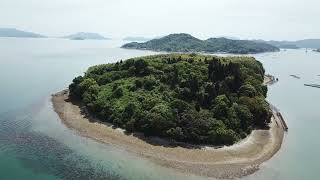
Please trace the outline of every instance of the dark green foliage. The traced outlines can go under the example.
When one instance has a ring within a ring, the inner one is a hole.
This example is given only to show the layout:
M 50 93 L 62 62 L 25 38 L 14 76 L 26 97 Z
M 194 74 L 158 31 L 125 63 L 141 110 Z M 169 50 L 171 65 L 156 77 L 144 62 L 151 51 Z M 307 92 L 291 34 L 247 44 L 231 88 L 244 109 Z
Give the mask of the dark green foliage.
M 253 97 L 257 95 L 257 91 L 256 90 L 252 85 L 248 84 L 241 86 L 239 90 L 239 96 L 242 96 Z
M 267 91 L 267 87 L 262 85 L 264 74 L 264 70 L 261 64 L 253 58 L 245 57 L 221 57 L 192 54 L 173 54 L 169 55 L 157 55 L 130 59 L 119 63 L 94 66 L 89 68 L 83 77 L 77 77 L 69 87 L 70 97 L 79 99 L 95 114 L 103 120 L 125 129 L 129 132 L 139 131 L 147 135 L 159 136 L 178 141 L 197 143 L 205 143 L 217 145 L 231 144 L 244 137 L 255 127 L 266 128 L 270 120 L 271 114 L 265 98 Z
M 144 49 L 157 51 L 176 52 L 203 52 L 214 53 L 219 52 L 223 53 L 246 54 L 266 52 L 270 52 L 279 51 L 279 48 L 269 44 L 262 42 L 243 40 L 234 40 L 223 38 L 211 38 L 203 41 L 192 36 L 188 34 L 180 33 L 182 34 L 171 34 L 167 36 L 158 39 L 154 39 L 143 43 L 139 43 L 135 42 L 129 43 L 122 46 L 123 48 L 136 49 Z M 193 53 L 189 56 L 194 57 L 198 54 Z
M 210 52 L 222 52 L 238 54 L 251 54 L 265 52 L 270 52 L 279 51 L 279 48 L 278 48 L 274 46 L 263 42 L 259 42 L 246 40 L 233 40 L 225 38 L 212 38 L 205 40 L 206 45 L 205 50 L 205 51 Z
M 114 98 L 121 98 L 119 97 L 123 96 L 123 91 L 121 87 L 117 87 L 114 91 L 112 95 L 113 95 Z
M 148 74 L 148 65 L 146 61 L 142 59 L 140 59 L 135 61 L 134 60 L 135 75 L 138 76 L 143 76 Z

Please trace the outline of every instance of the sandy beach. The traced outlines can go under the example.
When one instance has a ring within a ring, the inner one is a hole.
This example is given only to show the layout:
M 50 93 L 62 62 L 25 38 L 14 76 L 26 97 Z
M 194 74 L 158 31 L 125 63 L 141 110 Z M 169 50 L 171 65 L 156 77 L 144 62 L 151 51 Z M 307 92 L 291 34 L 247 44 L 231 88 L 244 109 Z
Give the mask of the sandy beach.
M 68 91 L 65 90 L 52 95 L 53 108 L 58 114 L 61 120 L 65 125 L 81 135 L 117 147 L 144 157 L 160 165 L 178 170 L 178 171 L 207 177 L 224 178 L 228 179 L 248 175 L 253 173 L 259 169 L 259 165 L 272 157 L 281 147 L 284 135 L 284 128 L 280 118 L 275 111 L 271 121 L 269 130 L 254 130 L 248 137 L 237 143 L 231 146 L 219 148 L 204 146 L 191 147 L 179 146 L 173 146 L 166 142 L 155 138 L 145 138 L 141 136 L 125 134 L 123 130 L 119 129 L 114 129 L 111 125 L 99 122 L 99 120 L 93 118 L 83 113 L 83 108 L 76 103 L 68 101 Z M 267 84 L 270 79 L 263 82 Z

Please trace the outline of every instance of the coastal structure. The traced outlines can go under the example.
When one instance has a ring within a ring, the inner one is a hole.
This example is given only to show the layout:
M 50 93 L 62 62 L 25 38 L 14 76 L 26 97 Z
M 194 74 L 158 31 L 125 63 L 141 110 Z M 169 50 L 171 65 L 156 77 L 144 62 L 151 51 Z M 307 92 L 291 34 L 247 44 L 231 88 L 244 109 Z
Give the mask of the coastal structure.
M 318 88 L 320 88 L 320 85 L 318 84 L 303 84 L 306 86 Z
M 298 79 L 300 79 L 300 77 L 296 75 L 289 75 L 292 77 Z

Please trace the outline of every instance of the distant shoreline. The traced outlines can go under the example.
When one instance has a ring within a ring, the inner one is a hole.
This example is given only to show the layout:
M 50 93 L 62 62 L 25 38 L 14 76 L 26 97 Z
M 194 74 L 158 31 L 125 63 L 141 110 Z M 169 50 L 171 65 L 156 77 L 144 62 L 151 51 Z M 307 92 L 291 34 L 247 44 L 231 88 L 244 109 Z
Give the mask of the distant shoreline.
M 281 147 L 284 135 L 284 129 L 280 118 L 274 110 L 269 130 L 255 130 L 246 138 L 234 145 L 217 149 L 210 147 L 203 146 L 200 148 L 186 148 L 179 146 L 157 145 L 149 143 L 159 139 L 155 138 L 148 138 L 144 140 L 134 135 L 127 135 L 120 129 L 114 129 L 108 124 L 101 123 L 96 119 L 83 114 L 81 107 L 74 102 L 70 102 L 68 98 L 68 91 L 64 90 L 53 95 L 52 97 L 53 107 L 59 116 L 62 122 L 68 127 L 76 131 L 81 135 L 128 151 L 146 158 L 158 164 L 166 167 L 175 169 L 181 172 L 189 173 L 201 176 L 221 178 L 230 178 L 246 176 L 253 173 L 259 169 L 259 165 L 272 157 Z M 268 84 L 274 80 L 274 78 L 266 78 L 264 83 Z
M 145 50 L 149 50 L 157 52 L 162 52 L 163 51 L 172 53 L 175 52 L 207 53 L 212 54 L 220 53 L 235 54 L 254 54 L 270 52 L 279 52 L 280 50 L 279 48 L 270 44 L 261 41 L 245 40 L 237 40 L 225 38 L 211 38 L 204 40 L 199 39 L 189 34 L 183 33 L 174 33 L 157 39 L 153 39 L 146 42 L 132 42 L 124 44 L 121 48 L 130 49 Z

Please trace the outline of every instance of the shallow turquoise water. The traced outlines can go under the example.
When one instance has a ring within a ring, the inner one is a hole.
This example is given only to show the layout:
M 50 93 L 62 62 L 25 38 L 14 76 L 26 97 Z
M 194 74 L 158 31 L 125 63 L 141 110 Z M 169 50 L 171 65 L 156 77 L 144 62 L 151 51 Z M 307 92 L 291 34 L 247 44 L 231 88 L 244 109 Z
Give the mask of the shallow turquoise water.
M 198 179 L 198 177 L 181 174 L 165 168 L 160 167 L 148 161 L 107 145 L 102 144 L 80 136 L 65 127 L 54 112 L 50 100 L 51 94 L 67 87 L 74 77 L 83 73 L 89 66 L 142 55 L 155 54 L 154 52 L 145 51 L 127 50 L 116 48 L 123 42 L 111 41 L 73 41 L 57 39 L 28 39 L 0 38 L 0 45 L 0 179 L 97 179 Z M 303 50 L 291 50 L 277 53 L 269 53 L 256 55 L 257 59 L 263 62 L 267 72 L 274 75 L 280 79 L 278 83 L 270 87 L 268 99 L 281 110 L 288 123 L 289 131 L 286 135 L 283 147 L 271 160 L 262 165 L 261 170 L 245 179 L 317 179 L 320 146 L 318 128 L 320 124 L 320 114 L 319 110 L 320 89 L 303 86 L 303 83 L 320 83 L 320 69 L 320 53 L 309 52 L 307 53 Z M 295 74 L 301 76 L 300 80 L 292 78 L 289 74 Z

